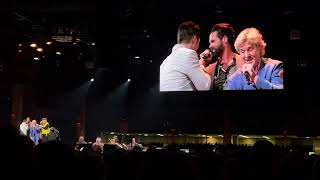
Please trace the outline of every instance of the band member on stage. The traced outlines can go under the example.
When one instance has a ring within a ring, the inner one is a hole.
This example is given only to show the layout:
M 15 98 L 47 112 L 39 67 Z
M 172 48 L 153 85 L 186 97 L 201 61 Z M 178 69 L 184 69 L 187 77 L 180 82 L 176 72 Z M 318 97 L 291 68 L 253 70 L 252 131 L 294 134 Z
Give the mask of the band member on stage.
M 127 146 L 124 144 L 120 144 L 118 141 L 118 136 L 114 135 L 110 140 L 110 144 L 116 145 L 118 148 L 127 149 Z
M 131 141 L 131 143 L 129 143 L 127 147 L 129 147 L 126 149 L 131 150 L 143 151 L 144 149 L 143 145 L 136 142 L 136 139 L 133 137 Z
M 79 141 L 75 143 L 77 144 L 87 144 L 86 140 L 85 142 L 84 136 L 80 136 L 78 140 Z
M 40 123 L 41 132 L 41 136 L 42 142 L 47 142 L 47 137 L 50 132 L 50 126 L 47 120 L 47 118 L 42 118 L 42 121 Z
M 104 145 L 101 141 L 101 138 L 99 137 L 97 137 L 96 140 L 92 145 L 92 149 L 93 151 L 102 153 L 103 151 Z
M 29 129 L 29 125 L 31 121 L 30 118 L 31 117 L 26 117 L 28 118 L 23 119 L 22 123 L 20 125 L 20 134 L 26 136 L 28 136 Z
M 30 139 L 35 143 L 33 144 L 37 145 L 39 144 L 39 140 L 41 135 L 40 130 L 41 132 L 41 129 L 37 123 L 37 121 L 36 120 L 32 120 L 30 124 L 31 124 L 30 127 Z

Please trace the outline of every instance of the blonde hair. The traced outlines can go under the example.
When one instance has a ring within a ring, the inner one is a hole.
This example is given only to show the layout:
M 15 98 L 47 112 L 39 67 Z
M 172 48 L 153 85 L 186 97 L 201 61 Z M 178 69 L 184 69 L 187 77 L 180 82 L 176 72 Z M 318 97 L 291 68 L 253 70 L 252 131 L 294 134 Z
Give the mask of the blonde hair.
M 247 28 L 240 32 L 240 33 L 237 37 L 234 44 L 236 50 L 239 54 L 239 50 L 246 42 L 257 47 L 259 49 L 261 57 L 262 55 L 264 57 L 266 44 L 261 33 L 255 28 Z
M 37 123 L 37 121 L 36 120 L 32 120 L 31 123 L 31 125 L 36 125 Z

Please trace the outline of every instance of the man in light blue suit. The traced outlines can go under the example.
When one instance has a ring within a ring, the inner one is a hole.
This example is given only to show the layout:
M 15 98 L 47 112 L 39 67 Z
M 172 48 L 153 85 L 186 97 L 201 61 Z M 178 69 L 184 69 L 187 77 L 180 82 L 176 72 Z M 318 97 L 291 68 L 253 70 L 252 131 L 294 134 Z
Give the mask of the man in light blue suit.
M 245 62 L 243 66 L 235 73 L 228 78 L 226 87 L 224 88 L 227 90 L 246 90 L 269 89 L 283 89 L 283 62 L 269 58 L 263 58 L 265 51 L 266 43 L 265 43 L 261 34 L 256 28 L 247 28 L 242 31 L 238 36 L 235 42 L 235 47 L 240 56 Z

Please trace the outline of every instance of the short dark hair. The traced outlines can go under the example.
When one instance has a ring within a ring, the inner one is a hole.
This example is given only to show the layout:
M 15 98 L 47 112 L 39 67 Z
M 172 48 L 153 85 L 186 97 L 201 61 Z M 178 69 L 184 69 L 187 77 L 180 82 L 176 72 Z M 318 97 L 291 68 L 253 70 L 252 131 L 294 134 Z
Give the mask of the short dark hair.
M 233 27 L 228 23 L 221 23 L 214 25 L 212 29 L 211 28 L 211 33 L 216 31 L 219 38 L 221 39 L 225 36 L 229 37 L 228 38 L 228 41 L 232 47 L 233 47 L 235 39 L 235 32 Z
M 192 38 L 194 36 L 200 37 L 200 29 L 199 25 L 191 21 L 188 21 L 181 23 L 179 26 L 177 37 L 177 41 L 178 43 L 189 42 Z

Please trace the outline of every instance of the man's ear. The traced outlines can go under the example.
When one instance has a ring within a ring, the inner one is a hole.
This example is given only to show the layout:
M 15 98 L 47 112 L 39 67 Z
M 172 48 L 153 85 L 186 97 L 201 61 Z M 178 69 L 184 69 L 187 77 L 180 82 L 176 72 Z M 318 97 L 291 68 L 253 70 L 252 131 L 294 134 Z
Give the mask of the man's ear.
M 197 40 L 197 36 L 193 36 L 192 39 L 192 41 L 196 41 Z
M 193 39 L 194 43 L 198 43 L 196 42 L 200 41 L 200 37 L 194 36 L 193 35 L 192 41 Z
M 192 38 L 189 42 L 192 44 L 194 44 L 196 41 L 196 36 L 192 36 Z
M 229 42 L 228 41 L 228 37 L 225 35 L 224 37 L 223 35 L 222 41 L 225 43 Z

